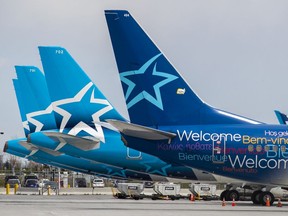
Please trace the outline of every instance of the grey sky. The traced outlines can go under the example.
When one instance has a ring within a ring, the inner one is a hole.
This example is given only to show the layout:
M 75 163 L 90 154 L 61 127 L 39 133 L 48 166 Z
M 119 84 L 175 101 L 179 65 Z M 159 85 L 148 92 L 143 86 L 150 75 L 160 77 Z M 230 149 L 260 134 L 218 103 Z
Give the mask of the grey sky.
M 126 110 L 111 44 L 104 16 L 104 9 L 127 9 L 141 25 L 201 98 L 212 106 L 257 120 L 269 123 L 278 123 L 272 110 L 277 109 L 288 112 L 288 106 L 286 89 L 288 77 L 288 1 L 275 0 L 182 0 L 178 1 L 166 0 L 69 0 L 0 0 L 0 98 L 1 102 L 0 113 L 0 129 L 6 133 L 0 136 L 0 145 L 1 151 L 6 140 L 24 136 L 13 87 L 12 80 L 15 76 L 14 65 L 34 65 L 42 68 L 37 47 L 41 45 L 55 45 L 65 47 L 103 92 L 114 106 L 127 118 Z

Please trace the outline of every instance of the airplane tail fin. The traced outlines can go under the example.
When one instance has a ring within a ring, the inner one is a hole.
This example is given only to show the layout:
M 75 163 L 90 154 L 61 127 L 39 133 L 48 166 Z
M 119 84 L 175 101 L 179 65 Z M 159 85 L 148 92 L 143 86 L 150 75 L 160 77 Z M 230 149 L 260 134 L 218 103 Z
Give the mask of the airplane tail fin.
M 15 92 L 17 96 L 18 104 L 21 115 L 23 120 L 27 119 L 30 130 L 30 133 L 37 132 L 43 130 L 56 129 L 56 124 L 50 99 L 44 75 L 37 67 L 31 66 L 15 66 L 17 76 L 17 80 L 14 80 Z
M 275 110 L 274 111 L 278 120 L 280 124 L 285 124 L 286 125 L 288 121 L 288 118 L 286 114 L 279 112 L 281 111 Z
M 26 111 L 24 109 L 24 105 L 23 107 L 24 101 L 24 96 L 22 94 L 21 88 L 19 83 L 18 80 L 19 79 L 13 79 L 13 84 L 15 91 L 16 97 L 21 118 L 24 131 L 25 136 L 27 137 L 30 132 L 30 128 L 28 123 L 26 115 Z
M 105 14 L 117 64 L 131 122 L 147 126 L 152 126 L 178 124 L 255 124 L 259 122 L 219 110 L 211 107 L 202 101 L 194 92 L 168 60 L 133 18 L 131 14 L 127 11 L 119 10 L 106 10 Z
M 62 128 L 66 127 L 71 128 L 78 124 L 81 121 L 88 125 L 111 118 L 124 120 L 122 116 L 117 112 L 101 92 L 81 68 L 68 52 L 67 50 L 61 47 L 46 47 L 40 46 L 39 50 L 44 71 L 49 91 L 55 112 L 56 112 L 56 120 L 58 127 Z

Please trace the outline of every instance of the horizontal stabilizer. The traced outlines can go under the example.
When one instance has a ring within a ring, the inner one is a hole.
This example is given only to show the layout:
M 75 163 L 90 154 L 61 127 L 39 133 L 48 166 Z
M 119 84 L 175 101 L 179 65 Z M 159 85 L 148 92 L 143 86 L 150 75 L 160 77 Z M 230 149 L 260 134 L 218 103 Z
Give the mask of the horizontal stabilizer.
M 63 147 L 64 145 L 68 144 L 73 146 L 84 151 L 86 151 L 99 148 L 100 146 L 100 140 L 95 138 L 91 139 L 92 137 L 87 138 L 79 137 L 72 135 L 56 132 L 43 132 L 44 134 L 55 141 L 60 142 L 58 146 L 55 150 L 57 151 Z
M 119 131 L 125 135 L 142 139 L 151 140 L 163 140 L 168 139 L 169 141 L 173 138 L 176 137 L 176 134 L 151 128 L 134 124 L 117 120 L 105 120 L 109 123 L 119 130 Z
M 27 157 L 34 155 L 34 154 L 40 150 L 50 155 L 54 156 L 58 156 L 63 155 L 63 153 L 56 151 L 50 150 L 50 149 L 38 146 L 36 146 L 26 141 L 19 141 L 20 146 L 21 145 L 25 148 L 31 151 L 31 152 Z

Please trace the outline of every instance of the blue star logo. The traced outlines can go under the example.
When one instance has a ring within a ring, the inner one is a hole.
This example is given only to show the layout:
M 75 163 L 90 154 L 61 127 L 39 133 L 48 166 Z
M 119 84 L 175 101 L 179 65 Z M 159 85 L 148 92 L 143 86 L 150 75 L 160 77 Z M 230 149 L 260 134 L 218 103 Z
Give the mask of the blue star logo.
M 141 162 L 141 164 L 142 164 L 146 167 L 146 171 L 145 171 L 146 173 L 155 174 L 157 175 L 158 174 L 162 176 L 167 176 L 167 169 L 171 167 L 173 165 L 169 164 L 165 164 L 164 166 L 157 168 L 155 168 L 155 161 L 144 161 L 146 162 Z M 151 163 L 152 165 L 152 166 L 148 164 Z M 160 164 L 159 166 L 161 166 Z
M 161 95 L 160 88 L 178 78 L 176 76 L 163 72 L 157 71 L 157 62 L 154 62 L 163 54 L 161 53 L 156 55 L 150 59 L 141 67 L 137 70 L 128 71 L 120 73 L 120 78 L 122 82 L 126 84 L 128 87 L 126 91 L 125 97 L 127 104 L 127 108 L 130 108 L 142 100 L 146 100 L 153 104 L 160 109 L 163 110 L 163 107 Z M 153 85 L 147 85 L 137 86 L 133 80 L 134 79 L 141 80 L 140 75 L 150 76 L 149 81 L 158 81 Z M 133 92 L 134 98 L 129 99 L 130 95 L 131 97 Z M 143 87 L 147 88 L 144 91 Z M 151 68 L 153 68 L 152 70 L 151 72 Z
M 126 174 L 126 170 L 122 170 L 118 171 L 114 170 L 113 169 L 108 167 L 104 165 L 102 167 L 106 169 L 107 171 L 107 175 L 110 175 L 116 177 L 116 176 L 124 178 L 127 178 Z

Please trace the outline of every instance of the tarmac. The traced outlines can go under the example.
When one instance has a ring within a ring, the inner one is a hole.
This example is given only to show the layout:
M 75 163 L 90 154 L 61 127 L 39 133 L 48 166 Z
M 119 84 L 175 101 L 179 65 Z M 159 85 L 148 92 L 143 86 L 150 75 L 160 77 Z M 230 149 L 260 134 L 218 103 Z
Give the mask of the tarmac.
M 0 190 L 0 207 L 1 215 L 41 216 L 56 215 L 66 216 L 99 215 L 103 216 L 108 215 L 127 216 L 131 215 L 160 216 L 181 215 L 185 216 L 211 215 L 215 216 L 238 215 L 244 216 L 245 215 L 261 216 L 274 214 L 279 215 L 287 215 L 288 211 L 288 203 L 284 202 L 282 207 L 272 206 L 259 206 L 253 205 L 251 201 L 240 201 L 236 202 L 236 206 L 232 206 L 232 202 L 225 202 L 225 206 L 222 206 L 222 201 L 218 200 L 208 201 L 201 200 L 191 201 L 189 199 L 171 200 L 153 200 L 145 198 L 141 200 L 125 199 L 118 199 L 113 197 L 111 188 L 96 188 L 92 195 L 92 188 L 80 188 L 60 189 L 60 195 L 37 195 L 30 194 L 12 195 L 5 195 L 5 188 Z M 146 193 L 152 192 L 152 189 L 148 189 Z M 181 190 L 184 195 L 186 191 Z

